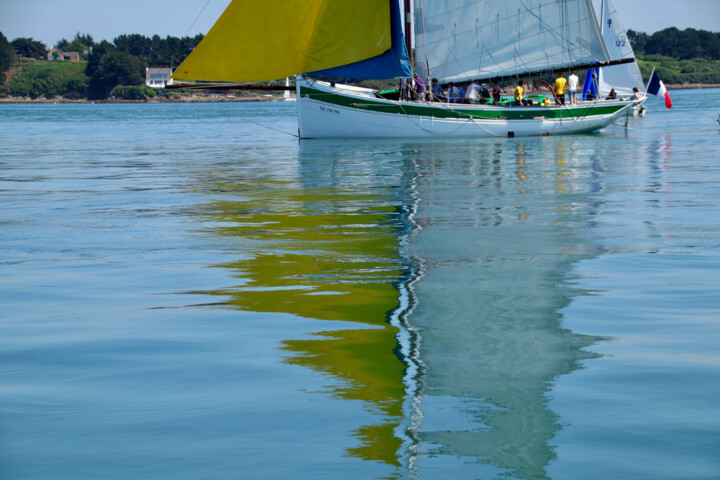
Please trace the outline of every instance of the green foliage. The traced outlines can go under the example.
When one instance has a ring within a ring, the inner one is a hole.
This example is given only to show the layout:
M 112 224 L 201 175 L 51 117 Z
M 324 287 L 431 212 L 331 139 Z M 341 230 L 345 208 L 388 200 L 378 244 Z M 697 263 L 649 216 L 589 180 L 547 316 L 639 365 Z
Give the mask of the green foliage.
M 156 35 L 150 38 L 135 34 L 118 36 L 113 43 L 104 40 L 96 44 L 90 35 L 77 33 L 71 42 L 62 38 L 55 46 L 62 51 L 75 51 L 81 54 L 92 47 L 92 51 L 87 56 L 87 63 L 53 62 L 53 66 L 45 65 L 51 62 L 41 62 L 36 66 L 22 66 L 23 73 L 9 85 L 0 90 L 0 94 L 8 95 L 37 97 L 43 95 L 86 96 L 93 99 L 113 97 L 127 99 L 140 99 L 154 96 L 157 92 L 143 87 L 145 80 L 145 69 L 149 64 L 153 66 L 178 66 L 204 36 L 178 38 L 169 36 L 163 39 Z M 16 39 L 16 48 L 29 58 L 44 58 L 46 51 L 44 45 L 29 38 Z M 3 49 L 4 42 L 0 41 L 0 76 L 14 61 L 14 49 L 3 36 L 7 48 Z
M 93 67 L 88 87 L 88 93 L 90 98 L 107 98 L 115 86 L 120 85 L 143 85 L 145 80 L 144 74 L 145 70 L 145 64 L 143 60 L 128 53 L 118 51 L 113 48 L 107 51 L 97 59 L 97 65 Z
M 56 41 L 55 47 L 62 51 L 70 51 L 69 46 L 70 46 L 70 42 L 66 39 L 63 38 L 57 42 Z
M 680 84 L 687 83 L 710 84 L 720 84 L 720 62 L 713 60 L 707 60 L 699 58 L 688 60 L 680 60 L 670 57 L 659 55 L 638 55 L 638 61 L 643 77 L 647 80 L 651 73 L 653 68 L 655 68 L 665 84 Z
M 70 42 L 64 38 L 57 42 L 55 46 L 62 51 L 66 51 L 68 52 L 72 51 L 81 52 L 84 50 L 94 46 L 94 42 L 92 36 L 88 34 L 80 34 L 78 31 Z
M 87 85 L 87 79 L 83 72 L 85 65 L 79 62 L 37 62 L 25 66 L 20 75 L 7 83 L 2 90 L 3 94 L 15 96 L 27 96 L 33 98 L 41 96 L 64 96 L 72 98 L 81 98 L 86 95 Z
M 5 79 L 5 73 L 10 67 L 15 57 L 15 53 L 13 48 L 4 35 L 0 32 L 0 84 L 4 83 Z
M 118 99 L 131 100 L 145 100 L 143 99 L 154 97 L 157 92 L 153 89 L 146 86 L 134 86 L 117 86 L 111 91 L 111 96 Z
M 94 46 L 95 42 L 90 34 L 81 34 L 77 32 L 72 42 L 78 44 L 85 48 L 89 48 Z
M 43 59 L 48 49 L 46 47 L 42 42 L 33 40 L 32 38 L 26 38 L 23 37 L 14 39 L 11 43 L 16 53 L 19 57 L 38 59 Z
M 63 39 L 57 42 L 55 46 L 60 50 L 64 52 L 77 52 L 82 60 L 87 60 L 88 55 L 83 53 L 93 48 L 95 44 L 91 35 L 77 32 L 72 40 L 70 41 Z
M 643 54 L 645 51 L 645 46 L 648 40 L 648 34 L 643 32 L 637 32 L 631 29 L 627 30 L 627 35 L 633 49 L 636 55 Z
M 645 33 L 628 30 L 628 37 L 636 55 L 660 55 L 681 60 L 688 60 L 698 58 L 720 60 L 720 33 L 713 33 L 708 31 L 689 28 L 681 31 L 673 27 L 656 32 L 650 36 Z
M 99 43 L 93 46 L 93 50 L 88 56 L 87 60 L 87 64 L 85 74 L 89 77 L 93 77 L 95 74 L 102 58 L 105 54 L 111 51 L 115 50 L 114 46 L 106 40 L 104 40 Z
M 135 56 L 147 56 L 150 50 L 150 39 L 147 38 L 139 34 L 131 34 L 127 35 L 120 35 L 113 40 L 113 44 L 118 51 L 126 52 Z
M 166 66 L 164 67 L 178 66 L 204 37 L 200 34 L 194 37 L 184 37 L 180 38 L 168 36 L 164 39 L 157 35 L 150 38 L 137 34 L 117 36 L 113 41 L 114 46 L 117 50 L 129 53 L 133 55 L 145 58 L 149 66 L 159 67 Z

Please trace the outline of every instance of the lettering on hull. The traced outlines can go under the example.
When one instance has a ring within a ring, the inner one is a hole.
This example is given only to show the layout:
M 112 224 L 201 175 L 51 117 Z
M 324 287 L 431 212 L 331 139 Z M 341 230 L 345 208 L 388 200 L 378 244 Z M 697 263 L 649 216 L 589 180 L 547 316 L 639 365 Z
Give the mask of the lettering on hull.
M 319 106 L 320 110 L 320 111 L 332 114 L 339 115 L 341 114 L 340 110 L 332 108 L 329 108 L 321 105 Z

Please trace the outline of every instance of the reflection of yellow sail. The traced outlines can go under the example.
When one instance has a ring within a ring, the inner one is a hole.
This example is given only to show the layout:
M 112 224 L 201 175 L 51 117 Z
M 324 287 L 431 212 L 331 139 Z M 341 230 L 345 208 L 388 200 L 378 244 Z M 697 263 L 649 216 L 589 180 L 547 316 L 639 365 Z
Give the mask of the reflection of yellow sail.
M 283 349 L 291 354 L 285 362 L 312 368 L 341 381 L 332 386 L 332 395 L 339 398 L 363 401 L 379 417 L 376 425 L 360 426 L 352 433 L 362 444 L 347 451 L 350 455 L 399 466 L 398 452 L 401 442 L 393 433 L 401 420 L 404 389 L 403 376 L 405 365 L 397 356 L 396 328 L 388 324 L 388 316 L 398 305 L 397 285 L 404 273 L 398 257 L 396 214 L 384 196 L 353 193 L 352 197 L 335 190 L 312 191 L 298 187 L 295 182 L 273 182 L 265 180 L 260 184 L 237 186 L 222 184 L 223 191 L 233 189 L 242 194 L 242 200 L 214 204 L 212 210 L 222 225 L 214 229 L 217 234 L 235 239 L 241 247 L 241 259 L 221 265 L 234 271 L 245 281 L 241 286 L 214 292 L 228 297 L 228 303 L 244 310 L 259 312 L 281 312 L 314 319 L 354 322 L 353 329 L 317 333 L 310 339 L 284 341 Z
M 265 81 L 348 64 L 378 55 L 391 47 L 390 9 L 388 0 L 314 0 L 310 1 L 290 0 L 268 0 L 257 2 L 234 0 L 204 39 L 176 70 L 172 78 L 186 80 L 238 81 Z
M 399 465 L 398 453 L 401 443 L 400 439 L 393 435 L 402 413 L 403 384 L 402 380 L 404 366 L 392 352 L 397 347 L 392 330 L 387 329 L 334 331 L 319 334 L 320 340 L 307 340 L 285 341 L 285 349 L 295 354 L 287 362 L 312 368 L 345 380 L 347 384 L 335 389 L 333 393 L 342 398 L 367 401 L 386 420 L 379 425 L 364 426 L 357 429 L 354 433 L 364 444 L 360 447 L 350 449 L 349 453 L 367 460 L 381 461 L 394 465 Z

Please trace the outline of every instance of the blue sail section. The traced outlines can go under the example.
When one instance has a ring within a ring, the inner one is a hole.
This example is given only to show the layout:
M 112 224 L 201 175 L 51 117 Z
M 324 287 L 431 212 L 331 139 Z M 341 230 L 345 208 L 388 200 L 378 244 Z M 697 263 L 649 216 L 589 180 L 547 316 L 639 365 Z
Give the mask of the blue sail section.
M 597 83 L 598 81 L 599 73 L 597 68 L 592 68 L 587 70 L 585 80 L 583 86 L 583 92 L 582 97 L 583 101 L 586 101 L 590 92 L 594 96 L 590 98 L 597 98 L 598 94 L 598 87 Z M 591 76 L 594 72 L 595 77 Z
M 341 78 L 349 78 L 358 80 L 375 79 L 389 79 L 399 77 L 412 77 L 412 72 L 409 58 L 405 43 L 399 2 L 395 0 L 390 0 L 391 23 L 392 45 L 390 49 L 378 56 L 346 65 L 308 73 L 312 75 L 317 75 Z

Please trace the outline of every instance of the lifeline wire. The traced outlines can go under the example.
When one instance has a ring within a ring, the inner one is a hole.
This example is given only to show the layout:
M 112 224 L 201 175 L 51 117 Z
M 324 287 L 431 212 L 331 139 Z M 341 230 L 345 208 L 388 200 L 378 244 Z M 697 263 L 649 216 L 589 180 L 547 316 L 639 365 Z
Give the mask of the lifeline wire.
M 210 2 L 210 0 L 207 0 L 204 6 L 199 13 L 186 32 L 184 36 L 187 37 L 190 31 L 202 14 Z

